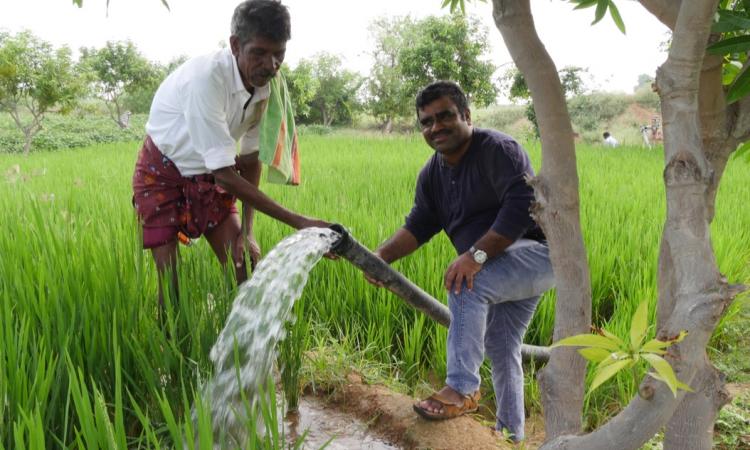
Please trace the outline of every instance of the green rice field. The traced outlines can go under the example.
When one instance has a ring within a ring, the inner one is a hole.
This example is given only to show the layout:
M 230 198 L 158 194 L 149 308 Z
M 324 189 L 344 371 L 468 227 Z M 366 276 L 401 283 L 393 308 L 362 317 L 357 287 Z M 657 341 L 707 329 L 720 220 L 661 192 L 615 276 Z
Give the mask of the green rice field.
M 180 301 L 164 332 L 157 318 L 156 274 L 150 254 L 142 250 L 131 202 L 131 178 L 139 142 L 21 155 L 0 155 L 0 327 L 0 449 L 177 448 L 193 430 L 189 412 L 199 383 L 210 375 L 209 350 L 223 325 L 236 289 L 230 275 L 225 275 L 205 241 L 181 249 Z M 658 243 L 665 212 L 661 151 L 633 148 L 578 147 L 582 223 L 591 269 L 595 323 L 623 336 L 639 301 L 648 298 L 654 315 Z M 331 346 L 384 368 L 386 375 L 413 390 L 445 376 L 445 330 L 408 307 L 387 290 L 375 288 L 348 262 L 323 260 L 314 270 L 296 309 L 304 326 L 284 354 L 295 354 Z M 373 249 L 399 226 L 411 206 L 416 174 L 432 152 L 419 136 L 382 137 L 338 134 L 302 137 L 302 186 L 292 187 L 263 184 L 262 189 L 288 208 L 346 226 L 358 241 Z M 750 192 L 750 164 L 742 159 L 730 163 L 720 188 L 712 237 L 720 269 L 731 282 L 750 282 L 750 216 L 746 207 Z M 444 269 L 456 254 L 442 234 L 413 255 L 393 266 L 441 301 L 447 300 L 441 284 Z M 636 392 L 632 373 L 619 375 L 586 399 L 586 419 L 592 427 L 616 411 Z M 527 336 L 527 343 L 550 345 L 554 318 L 554 292 L 545 294 Z M 256 236 L 265 252 L 294 230 L 260 214 L 256 223 Z M 199 403 L 197 427 L 201 437 L 199 448 L 211 441 L 210 429 Z M 527 392 L 528 410 L 541 410 L 531 367 Z M 256 448 L 283 448 L 282 437 L 270 435 Z M 541 162 L 539 144 L 527 146 L 537 170 Z M 722 327 L 711 343 L 718 353 L 722 351 Z M 740 307 L 739 303 L 728 312 L 725 322 L 732 321 Z M 265 414 L 267 423 L 277 421 L 271 408 Z

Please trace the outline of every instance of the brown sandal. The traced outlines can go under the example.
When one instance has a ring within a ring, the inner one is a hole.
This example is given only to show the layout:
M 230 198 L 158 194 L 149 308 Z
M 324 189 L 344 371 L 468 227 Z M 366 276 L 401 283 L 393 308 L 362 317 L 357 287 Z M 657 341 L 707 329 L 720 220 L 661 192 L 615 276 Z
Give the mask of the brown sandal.
M 442 420 L 454 418 L 464 414 L 473 412 L 478 409 L 478 402 L 481 396 L 479 390 L 470 395 L 464 395 L 462 403 L 455 403 L 450 401 L 437 392 L 434 393 L 423 401 L 429 400 L 440 404 L 443 411 L 442 413 L 431 412 L 421 406 L 417 403 L 413 405 L 414 411 L 427 420 Z

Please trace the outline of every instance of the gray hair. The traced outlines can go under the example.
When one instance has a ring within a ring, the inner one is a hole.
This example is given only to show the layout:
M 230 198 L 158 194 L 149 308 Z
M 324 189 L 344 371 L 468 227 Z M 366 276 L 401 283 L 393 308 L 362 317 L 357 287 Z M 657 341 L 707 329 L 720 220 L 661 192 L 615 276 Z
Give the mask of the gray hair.
M 236 7 L 231 22 L 231 34 L 238 37 L 241 45 L 243 45 L 254 37 L 259 36 L 269 39 L 275 42 L 287 42 L 291 37 L 291 31 L 290 16 L 287 7 L 281 4 L 280 0 L 245 0 Z

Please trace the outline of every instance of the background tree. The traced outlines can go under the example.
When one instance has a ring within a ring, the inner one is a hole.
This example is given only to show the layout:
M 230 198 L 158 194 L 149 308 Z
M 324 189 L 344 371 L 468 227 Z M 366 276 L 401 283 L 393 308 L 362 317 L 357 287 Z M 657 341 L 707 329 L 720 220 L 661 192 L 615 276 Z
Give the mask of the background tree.
M 126 111 L 137 113 L 145 114 L 149 113 L 151 104 L 156 91 L 163 80 L 189 58 L 185 55 L 181 55 L 172 59 L 165 65 L 161 65 L 157 63 L 152 63 L 152 68 L 153 72 L 150 77 L 143 82 L 136 85 L 131 89 L 126 91 L 123 100 L 123 106 Z
M 497 89 L 491 80 L 496 67 L 486 59 L 489 51 L 488 34 L 476 18 L 468 18 L 462 15 L 453 16 L 428 17 L 415 23 L 413 32 L 409 34 L 411 41 L 401 47 L 398 57 L 400 70 L 403 75 L 409 91 L 414 94 L 420 89 L 432 81 L 443 79 L 456 81 L 464 89 L 473 105 L 484 106 L 494 103 L 497 96 Z
M 302 122 L 322 124 L 326 126 L 352 124 L 355 113 L 361 109 L 362 103 L 359 98 L 359 91 L 364 81 L 363 77 L 356 73 L 342 68 L 342 60 L 338 56 L 323 52 L 316 55 L 311 60 L 301 60 L 300 65 L 309 65 L 310 76 L 318 81 L 319 87 L 314 91 L 314 95 L 309 104 L 310 110 L 306 116 L 301 116 Z
M 305 121 L 310 114 L 311 109 L 310 104 L 317 94 L 320 87 L 320 83 L 318 79 L 313 76 L 313 66 L 311 62 L 306 60 L 301 60 L 293 70 L 286 65 L 282 66 L 282 71 L 285 75 L 293 107 L 296 120 L 301 123 Z
M 71 51 L 66 47 L 54 50 L 50 44 L 38 38 L 29 32 L 22 32 L 15 35 L 0 32 L 0 111 L 8 112 L 16 125 L 23 132 L 25 139 L 23 153 L 29 154 L 34 136 L 41 130 L 45 114 L 54 108 L 63 113 L 70 111 L 85 91 L 85 79 L 77 75 L 71 56 Z
M 533 102 L 531 99 L 531 94 L 525 80 L 523 73 L 515 67 L 507 69 L 500 82 L 507 91 L 508 98 L 512 101 L 522 101 L 526 103 L 525 113 L 528 120 L 533 124 L 536 138 L 540 137 L 539 128 Z M 560 70 L 558 74 L 563 90 L 563 94 L 567 98 L 581 95 L 586 89 L 585 82 L 582 76 L 587 73 L 588 69 L 575 66 L 567 66 Z M 589 114 L 587 117 L 595 117 Z
M 413 98 L 416 93 L 409 89 L 401 69 L 399 54 L 416 30 L 416 23 L 410 17 L 400 17 L 390 18 L 384 17 L 375 20 L 370 26 L 370 32 L 375 41 L 375 47 L 372 53 L 374 63 L 367 84 L 368 99 L 367 104 L 368 111 L 383 124 L 383 130 L 387 133 L 391 133 L 394 119 L 407 116 L 413 113 Z
M 128 41 L 120 42 L 109 41 L 102 49 L 81 48 L 81 60 L 93 73 L 95 77 L 95 92 L 105 103 L 111 118 L 122 128 L 126 128 L 127 124 L 123 119 L 125 111 L 125 96 L 129 94 L 134 97 L 143 96 L 143 91 L 153 93 L 164 75 L 163 71 L 143 57 L 132 42 Z

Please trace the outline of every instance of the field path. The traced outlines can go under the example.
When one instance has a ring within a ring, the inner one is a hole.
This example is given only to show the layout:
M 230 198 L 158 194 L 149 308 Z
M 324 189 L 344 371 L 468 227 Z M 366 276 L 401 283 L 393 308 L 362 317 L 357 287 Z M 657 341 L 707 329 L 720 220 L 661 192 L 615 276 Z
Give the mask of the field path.
M 360 376 L 355 374 L 350 374 L 346 385 L 337 389 L 331 401 L 338 408 L 355 415 L 369 424 L 371 431 L 392 443 L 406 449 L 463 450 L 486 450 L 511 449 L 516 447 L 502 441 L 501 437 L 490 428 L 490 424 L 480 422 L 481 418 L 465 416 L 445 421 L 428 421 L 421 418 L 413 411 L 412 406 L 416 399 L 392 391 L 381 385 L 365 385 Z M 542 442 L 544 438 L 542 422 L 539 418 L 532 418 L 527 423 L 527 433 L 526 448 L 537 448 Z

